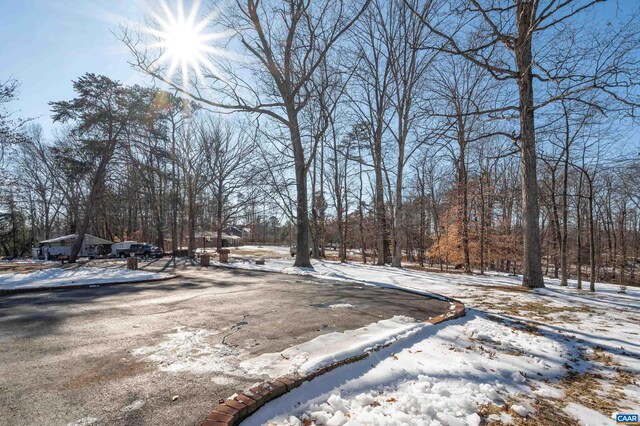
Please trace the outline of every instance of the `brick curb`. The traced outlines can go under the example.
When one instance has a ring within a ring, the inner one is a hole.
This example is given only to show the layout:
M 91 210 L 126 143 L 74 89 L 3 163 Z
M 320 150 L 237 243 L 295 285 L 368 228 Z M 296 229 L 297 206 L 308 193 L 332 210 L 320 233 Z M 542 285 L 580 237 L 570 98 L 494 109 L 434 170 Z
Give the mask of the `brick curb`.
M 127 284 L 134 284 L 156 282 L 165 281 L 180 277 L 179 273 L 168 277 L 148 279 L 146 280 L 136 280 L 112 282 L 102 283 L 82 284 L 62 286 L 40 287 L 19 288 L 7 289 L 0 289 L 0 296 L 2 295 L 26 293 L 43 292 L 72 289 L 77 289 L 89 287 L 97 287 Z
M 390 342 L 386 345 L 380 345 L 364 353 L 330 364 L 304 376 L 297 374 L 280 377 L 268 382 L 264 382 L 244 391 L 235 397 L 219 401 L 219 405 L 206 417 L 200 426 L 235 426 L 244 420 L 268 402 L 298 387 L 304 383 L 341 366 L 353 363 L 369 357 L 370 354 L 390 345 Z M 454 299 L 443 296 L 436 295 L 448 301 L 454 306 L 447 312 L 424 321 L 433 325 L 462 317 L 466 313 L 464 304 Z

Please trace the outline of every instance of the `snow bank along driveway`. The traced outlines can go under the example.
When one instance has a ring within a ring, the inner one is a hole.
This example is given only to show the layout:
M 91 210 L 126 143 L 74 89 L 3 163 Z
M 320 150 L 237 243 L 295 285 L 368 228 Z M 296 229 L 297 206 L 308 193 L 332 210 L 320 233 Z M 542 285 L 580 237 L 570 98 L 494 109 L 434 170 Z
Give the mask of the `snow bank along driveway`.
M 314 270 L 291 268 L 290 261 L 268 259 L 264 269 L 326 277 L 442 294 L 463 301 L 469 310 L 466 317 L 434 326 L 426 325 L 408 330 L 401 339 L 366 359 L 330 372 L 267 404 L 242 424 L 341 425 L 373 424 L 378 425 L 477 425 L 483 422 L 498 424 L 525 424 L 534 417 L 541 424 L 611 425 L 613 413 L 640 411 L 640 291 L 636 288 L 619 295 L 617 285 L 597 284 L 597 294 L 576 290 L 572 280 L 569 288 L 560 287 L 558 280 L 546 279 L 547 288 L 526 292 L 519 288 L 519 278 L 504 275 L 472 276 L 434 273 L 328 262 L 314 262 Z M 295 347 L 280 354 L 266 355 L 242 364 L 273 378 L 286 370 L 287 357 L 292 365 L 300 365 L 295 355 L 305 349 Z M 239 268 L 258 269 L 262 267 L 241 260 L 229 266 Z M 340 349 L 330 345 L 325 351 L 334 352 Z M 310 346 L 320 349 L 321 345 L 309 342 Z
M 52 268 L 35 272 L 23 274 L 18 273 L 0 274 L 0 290 L 32 289 L 37 288 L 52 288 L 69 286 L 88 285 L 96 285 L 119 282 L 138 281 L 143 281 L 153 279 L 169 278 L 170 274 L 149 272 L 139 270 L 135 271 L 119 268 L 80 267 L 72 269 Z

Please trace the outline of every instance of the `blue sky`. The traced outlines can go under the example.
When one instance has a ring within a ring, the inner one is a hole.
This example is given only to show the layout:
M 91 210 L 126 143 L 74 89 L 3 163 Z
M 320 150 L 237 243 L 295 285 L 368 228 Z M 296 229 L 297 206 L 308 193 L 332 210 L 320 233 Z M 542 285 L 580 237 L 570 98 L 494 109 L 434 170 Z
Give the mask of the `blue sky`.
M 132 70 L 127 63 L 129 56 L 123 46 L 110 31 L 117 31 L 118 23 L 125 19 L 141 22 L 144 16 L 144 10 L 141 3 L 135 0 L 115 0 L 103 1 L 79 0 L 0 0 L 0 79 L 15 78 L 20 84 L 18 101 L 11 104 L 11 110 L 18 109 L 20 117 L 32 117 L 42 124 L 47 135 L 52 128 L 48 102 L 70 99 L 74 96 L 72 81 L 86 72 L 99 73 L 128 84 L 150 82 L 147 78 Z
M 20 116 L 34 118 L 44 127 L 45 135 L 49 136 L 54 126 L 51 121 L 48 102 L 71 99 L 74 95 L 71 82 L 86 72 L 102 74 L 126 84 L 152 84 L 150 79 L 131 69 L 127 62 L 129 53 L 110 31 L 118 31 L 118 24 L 126 20 L 141 24 L 148 13 L 142 0 L 0 0 L 0 80 L 15 78 L 20 84 L 18 101 L 9 107 Z M 626 13 L 640 4 L 640 0 L 610 0 L 607 4 L 599 6 L 598 16 L 605 19 Z M 177 0 L 166 0 L 172 9 Z M 185 0 L 185 9 L 189 9 L 191 1 Z M 149 5 L 157 4 L 156 0 L 146 0 Z

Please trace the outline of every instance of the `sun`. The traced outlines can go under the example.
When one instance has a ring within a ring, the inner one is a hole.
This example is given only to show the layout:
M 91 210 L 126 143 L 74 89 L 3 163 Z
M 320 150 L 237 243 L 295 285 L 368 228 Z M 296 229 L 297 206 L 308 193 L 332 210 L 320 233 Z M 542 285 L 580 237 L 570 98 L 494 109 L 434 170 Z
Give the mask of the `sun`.
M 168 57 L 172 58 L 181 63 L 191 63 L 197 60 L 205 50 L 205 48 L 199 38 L 199 33 L 187 22 L 176 22 L 163 34 L 164 38 L 163 46 L 166 47 L 166 53 Z
M 173 9 L 169 6 L 165 0 L 160 0 L 161 14 L 149 8 L 154 23 L 153 27 L 145 27 L 144 30 L 155 37 L 156 42 L 148 46 L 160 50 L 160 56 L 157 62 L 157 67 L 165 69 L 165 79 L 173 81 L 176 70 L 180 69 L 184 87 L 188 84 L 190 77 L 194 76 L 199 79 L 203 79 L 206 74 L 218 74 L 216 68 L 209 59 L 209 55 L 220 55 L 221 51 L 210 45 L 213 40 L 224 37 L 223 33 L 207 31 L 210 25 L 217 15 L 216 11 L 200 19 L 200 1 L 194 1 L 187 15 L 182 0 L 177 0 Z

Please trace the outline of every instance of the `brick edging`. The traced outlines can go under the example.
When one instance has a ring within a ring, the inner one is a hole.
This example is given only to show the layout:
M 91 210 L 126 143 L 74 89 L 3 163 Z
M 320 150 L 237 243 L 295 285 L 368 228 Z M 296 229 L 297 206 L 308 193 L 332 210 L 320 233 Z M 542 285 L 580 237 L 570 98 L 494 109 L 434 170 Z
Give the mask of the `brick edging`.
M 41 287 L 16 288 L 10 289 L 0 289 L 0 295 L 17 294 L 23 293 L 44 292 L 62 290 L 67 290 L 84 288 L 89 287 L 99 287 L 116 285 L 127 284 L 135 284 L 155 282 L 165 281 L 180 277 L 179 273 L 167 277 L 147 279 L 148 280 L 134 280 L 102 283 L 82 284 L 61 286 Z
M 247 418 L 261 407 L 270 401 L 298 387 L 304 383 L 341 366 L 353 363 L 369 357 L 370 354 L 390 345 L 390 342 L 385 345 L 379 345 L 363 353 L 331 364 L 306 375 L 295 374 L 277 378 L 270 381 L 264 382 L 244 391 L 238 395 L 224 400 L 220 400 L 218 406 L 206 417 L 200 426 L 235 426 Z M 454 309 L 424 321 L 433 325 L 462 317 L 466 313 L 464 304 L 457 300 L 443 296 L 438 295 L 452 304 Z

